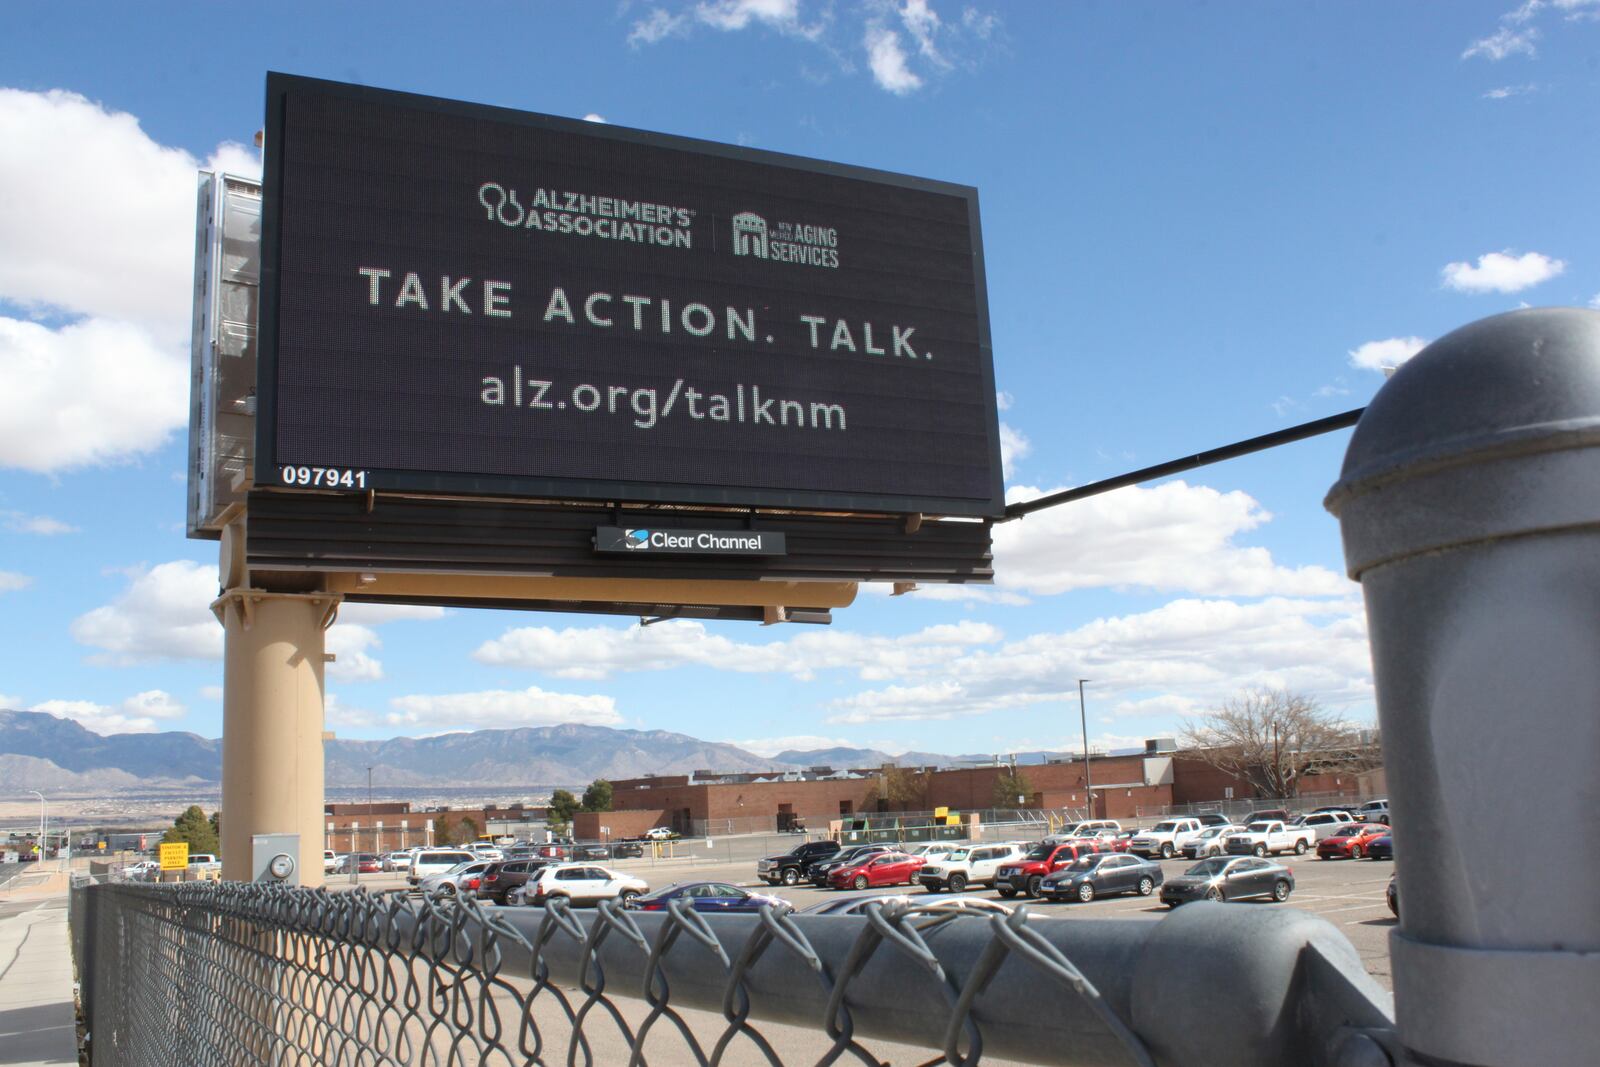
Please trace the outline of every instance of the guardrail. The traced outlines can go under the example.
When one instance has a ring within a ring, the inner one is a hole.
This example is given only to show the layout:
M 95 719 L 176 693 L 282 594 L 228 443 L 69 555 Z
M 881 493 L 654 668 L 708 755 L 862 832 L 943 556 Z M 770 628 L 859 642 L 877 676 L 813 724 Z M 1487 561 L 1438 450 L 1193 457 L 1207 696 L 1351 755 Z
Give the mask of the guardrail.
M 1025 908 L 984 910 L 947 898 L 928 905 L 873 902 L 859 915 L 703 915 L 678 904 L 666 912 L 481 907 L 476 902 L 223 883 L 146 886 L 112 884 L 74 887 L 70 908 L 92 1063 L 160 1067 L 309 1062 L 352 1065 L 833 1063 L 842 1060 L 977 1064 L 987 1055 L 1039 1064 L 1294 1065 L 1344 1067 L 1391 1062 L 1397 1051 L 1388 998 L 1365 973 L 1352 947 L 1334 927 L 1305 913 L 1197 903 L 1157 921 L 1035 919 Z

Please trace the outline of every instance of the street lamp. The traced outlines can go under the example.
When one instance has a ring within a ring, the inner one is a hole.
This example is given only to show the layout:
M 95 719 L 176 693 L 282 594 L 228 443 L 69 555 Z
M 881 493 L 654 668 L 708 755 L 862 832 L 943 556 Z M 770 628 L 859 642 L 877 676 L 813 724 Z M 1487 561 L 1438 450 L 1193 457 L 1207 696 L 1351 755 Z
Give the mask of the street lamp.
M 1088 818 L 1094 818 L 1092 782 L 1089 747 L 1087 736 L 1086 715 L 1083 686 L 1090 680 L 1081 678 L 1077 680 L 1080 700 L 1080 722 L 1082 733 L 1085 768 L 1086 796 L 1086 812 Z
M 44 795 L 36 790 L 27 790 L 32 794 L 38 796 L 40 800 L 40 827 L 37 842 L 39 853 L 38 858 L 41 864 L 45 857 L 45 833 L 47 821 L 46 810 L 46 801 Z

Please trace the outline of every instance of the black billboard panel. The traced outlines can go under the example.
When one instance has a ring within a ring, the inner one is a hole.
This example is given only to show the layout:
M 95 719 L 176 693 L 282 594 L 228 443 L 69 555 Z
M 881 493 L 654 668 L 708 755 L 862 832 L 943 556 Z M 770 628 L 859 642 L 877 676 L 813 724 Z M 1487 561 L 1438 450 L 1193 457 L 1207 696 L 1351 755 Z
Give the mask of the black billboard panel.
M 998 516 L 1003 507 L 993 375 L 976 192 L 967 187 L 577 121 L 272 74 L 268 78 L 257 486 L 404 491 Z

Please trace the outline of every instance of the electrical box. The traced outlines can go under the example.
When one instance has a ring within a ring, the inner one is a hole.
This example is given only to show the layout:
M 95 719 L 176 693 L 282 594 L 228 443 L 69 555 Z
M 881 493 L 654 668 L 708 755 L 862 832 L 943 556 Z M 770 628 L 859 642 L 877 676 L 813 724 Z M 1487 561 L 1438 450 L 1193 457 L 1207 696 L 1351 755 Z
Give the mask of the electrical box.
M 259 834 L 252 837 L 252 881 L 298 886 L 302 880 L 299 868 L 300 846 L 300 834 Z

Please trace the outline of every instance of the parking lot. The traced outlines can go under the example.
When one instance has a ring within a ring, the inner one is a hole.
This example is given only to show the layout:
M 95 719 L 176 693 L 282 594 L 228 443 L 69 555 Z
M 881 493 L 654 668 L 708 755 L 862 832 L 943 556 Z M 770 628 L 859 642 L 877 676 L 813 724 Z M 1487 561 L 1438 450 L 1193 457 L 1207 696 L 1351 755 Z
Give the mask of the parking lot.
M 1353 944 L 1368 971 L 1386 990 L 1391 988 L 1388 934 L 1395 924 L 1386 904 L 1385 891 L 1395 863 L 1369 860 L 1319 860 L 1309 855 L 1279 859 L 1294 872 L 1295 890 L 1285 905 L 1256 900 L 1231 903 L 1232 907 L 1292 907 L 1320 916 L 1337 927 Z M 862 896 L 925 895 L 921 886 L 895 887 L 857 892 L 815 888 L 807 885 L 769 887 L 755 877 L 753 859 L 725 860 L 713 848 L 709 856 L 695 853 L 657 860 L 614 860 L 604 865 L 645 878 L 654 889 L 679 881 L 724 881 L 783 898 L 800 908 L 843 897 Z M 1012 906 L 1026 905 L 1035 916 L 1066 921 L 1146 917 L 1155 922 L 1169 911 L 1154 898 L 1134 895 L 1102 898 L 1088 903 L 1052 903 L 1016 897 L 1006 900 L 993 890 L 977 888 L 962 894 Z M 359 883 L 374 891 L 404 887 L 403 876 L 362 875 Z M 1177 859 L 1160 861 L 1166 879 L 1180 875 L 1194 861 Z M 329 889 L 348 887 L 348 876 L 331 875 Z M 951 894 L 937 894 L 929 899 L 947 899 Z

